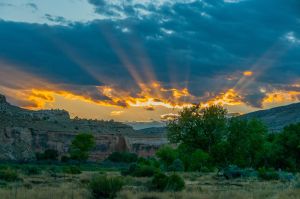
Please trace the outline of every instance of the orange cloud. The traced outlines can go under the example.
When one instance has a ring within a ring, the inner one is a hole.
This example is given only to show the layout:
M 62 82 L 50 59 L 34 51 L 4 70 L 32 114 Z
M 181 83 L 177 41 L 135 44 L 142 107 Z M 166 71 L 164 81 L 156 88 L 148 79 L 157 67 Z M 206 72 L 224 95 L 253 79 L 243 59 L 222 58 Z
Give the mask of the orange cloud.
M 221 93 L 221 94 L 206 102 L 199 104 L 203 107 L 206 107 L 214 105 L 222 105 L 220 106 L 228 105 L 233 106 L 237 105 L 241 105 L 244 104 L 243 99 L 234 89 L 230 89 L 225 92 L 226 93 Z
M 30 102 L 30 106 L 26 106 L 23 108 L 36 109 L 40 109 L 44 108 L 47 103 L 51 103 L 55 101 L 55 94 L 71 100 L 80 100 L 89 103 L 94 103 L 98 105 L 106 106 L 127 107 L 142 107 L 148 110 L 154 110 L 158 106 L 169 108 L 177 108 L 179 109 L 188 106 L 192 104 L 183 102 L 180 98 L 187 96 L 192 97 L 186 88 L 182 89 L 173 89 L 175 88 L 167 89 L 163 88 L 157 83 L 149 86 L 147 85 L 141 85 L 142 91 L 136 94 L 135 98 L 132 93 L 126 92 L 112 87 L 106 86 L 101 86 L 97 87 L 100 96 L 103 96 L 104 99 L 100 100 L 93 99 L 92 97 L 76 94 L 70 91 L 65 90 L 61 90 L 33 89 L 24 91 L 23 99 Z M 157 94 L 157 87 L 160 92 L 161 93 Z M 155 87 L 155 91 L 153 87 Z
M 253 75 L 253 72 L 251 71 L 244 71 L 243 74 L 244 76 L 249 77 Z
M 299 101 L 300 99 L 300 91 L 273 91 L 275 92 L 267 93 L 267 94 L 265 98 L 263 100 L 263 105 L 266 106 L 268 104 L 281 103 L 292 102 Z
M 165 121 L 169 121 L 174 119 L 178 117 L 179 115 L 180 114 L 169 113 L 168 114 L 164 114 L 160 116 L 161 120 Z
M 110 115 L 113 116 L 119 116 L 125 112 L 123 111 L 112 111 Z

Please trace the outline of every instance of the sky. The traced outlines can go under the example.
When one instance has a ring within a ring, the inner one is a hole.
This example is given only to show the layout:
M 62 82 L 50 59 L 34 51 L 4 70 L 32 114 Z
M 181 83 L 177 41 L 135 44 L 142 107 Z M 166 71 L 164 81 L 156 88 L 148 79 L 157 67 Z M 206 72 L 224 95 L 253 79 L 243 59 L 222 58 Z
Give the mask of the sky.
M 182 108 L 197 104 L 206 107 L 216 103 L 222 105 L 232 113 L 244 113 L 299 102 L 300 96 L 300 0 L 50 0 L 0 0 L 0 93 L 5 94 L 11 104 L 34 110 L 45 109 L 65 109 L 75 117 L 123 121 L 163 121 L 174 117 Z

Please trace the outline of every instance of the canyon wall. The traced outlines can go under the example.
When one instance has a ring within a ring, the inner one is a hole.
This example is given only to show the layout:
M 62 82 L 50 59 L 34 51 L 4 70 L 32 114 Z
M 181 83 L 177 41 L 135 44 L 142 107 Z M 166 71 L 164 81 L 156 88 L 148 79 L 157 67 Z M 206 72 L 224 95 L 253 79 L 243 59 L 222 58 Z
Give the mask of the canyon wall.
M 161 145 L 166 143 L 166 139 L 159 136 L 153 136 L 135 131 L 132 127 L 122 123 L 113 121 L 94 120 L 82 119 L 79 118 L 71 119 L 68 112 L 63 110 L 47 110 L 33 111 L 14 106 L 7 102 L 5 96 L 0 95 L 0 160 L 19 161 L 30 161 L 36 159 L 36 153 L 43 152 L 47 149 L 54 149 L 58 151 L 60 156 L 67 155 L 69 150 L 70 145 L 75 136 L 80 133 L 90 133 L 95 136 L 96 146 L 90 154 L 90 161 L 99 161 L 104 159 L 113 152 L 118 151 L 127 151 L 136 153 L 140 156 L 147 157 L 152 156 Z

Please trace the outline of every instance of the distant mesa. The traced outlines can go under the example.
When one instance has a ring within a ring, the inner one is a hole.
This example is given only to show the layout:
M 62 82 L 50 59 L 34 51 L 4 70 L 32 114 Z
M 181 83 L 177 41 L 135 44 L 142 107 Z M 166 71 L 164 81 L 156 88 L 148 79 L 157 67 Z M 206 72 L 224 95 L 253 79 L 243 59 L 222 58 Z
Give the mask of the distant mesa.
M 136 153 L 140 156 L 147 157 L 152 156 L 160 146 L 167 143 L 167 139 L 155 134 L 151 137 L 145 133 L 136 131 L 130 126 L 119 122 L 98 120 L 82 119 L 71 119 L 68 112 L 64 110 L 43 110 L 33 111 L 14 106 L 6 102 L 6 97 L 0 94 L 0 161 L 31 161 L 36 159 L 35 154 L 40 153 L 48 149 L 57 150 L 60 156 L 68 155 L 70 143 L 78 133 L 90 133 L 94 135 L 96 142 L 96 146 L 90 155 L 89 160 L 96 161 L 105 159 L 110 153 L 117 151 L 128 151 Z
M 5 96 L 0 94 L 0 103 L 6 103 L 6 97 Z

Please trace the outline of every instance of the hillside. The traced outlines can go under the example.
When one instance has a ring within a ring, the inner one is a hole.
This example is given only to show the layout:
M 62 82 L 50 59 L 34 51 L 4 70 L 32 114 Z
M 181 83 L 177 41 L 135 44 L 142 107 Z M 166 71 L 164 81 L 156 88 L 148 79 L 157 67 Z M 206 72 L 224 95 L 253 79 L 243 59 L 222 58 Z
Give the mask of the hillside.
M 253 112 L 246 114 L 240 116 L 232 115 L 232 117 L 237 117 L 249 119 L 252 118 L 256 118 L 263 121 L 264 123 L 268 128 L 270 132 L 278 132 L 282 130 L 287 125 L 300 122 L 300 103 L 294 103 L 296 104 L 291 104 L 286 106 L 282 106 L 270 109 L 269 109 Z M 166 127 L 150 127 L 152 128 L 147 128 L 139 130 L 137 131 L 139 132 L 148 135 L 165 135 L 166 131 Z
M 166 135 L 166 131 L 167 131 L 166 127 L 151 127 L 149 128 L 148 128 L 137 130 L 137 132 L 147 135 L 160 135 L 164 136 Z
M 256 118 L 262 120 L 267 126 L 271 132 L 277 132 L 281 130 L 286 126 L 293 123 L 297 123 L 300 122 L 300 103 L 297 103 L 289 105 L 273 108 L 271 109 L 258 111 L 250 113 L 240 116 L 240 117 L 249 119 L 250 118 Z
M 131 134 L 136 133 L 131 126 L 122 123 L 111 121 L 105 121 L 82 119 L 70 119 L 69 112 L 62 110 L 47 110 L 33 111 L 20 108 L 9 104 L 6 100 L 5 96 L 0 95 L 0 127 L 19 127 L 28 128 L 36 130 L 59 131 L 85 132 L 98 133 L 112 133 Z
M 105 158 L 111 153 L 115 151 L 131 151 L 143 156 L 147 156 L 152 155 L 159 146 L 167 142 L 159 136 L 149 136 L 143 133 L 135 131 L 131 126 L 119 122 L 98 120 L 78 119 L 79 118 L 71 119 L 68 112 L 63 110 L 47 110 L 33 111 L 20 108 L 12 105 L 7 102 L 5 96 L 0 95 L 0 160 L 26 161 L 35 159 L 35 153 L 44 151 L 47 149 L 54 149 L 58 151 L 61 156 L 67 154 L 71 142 L 78 133 L 92 133 L 96 141 L 96 145 L 90 157 L 90 160 L 101 160 Z

